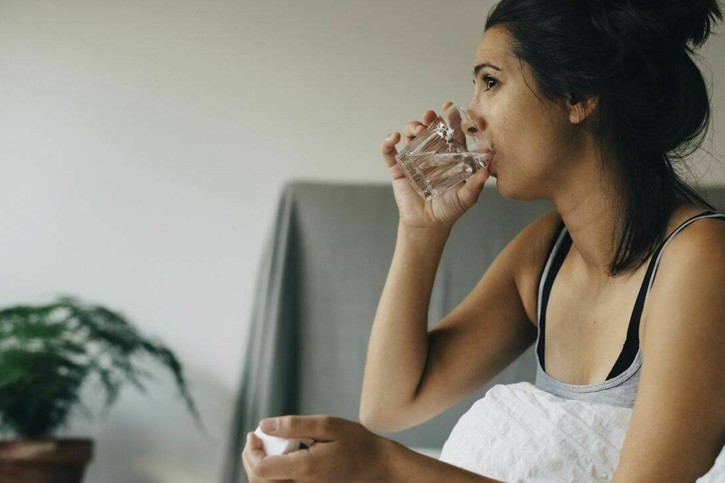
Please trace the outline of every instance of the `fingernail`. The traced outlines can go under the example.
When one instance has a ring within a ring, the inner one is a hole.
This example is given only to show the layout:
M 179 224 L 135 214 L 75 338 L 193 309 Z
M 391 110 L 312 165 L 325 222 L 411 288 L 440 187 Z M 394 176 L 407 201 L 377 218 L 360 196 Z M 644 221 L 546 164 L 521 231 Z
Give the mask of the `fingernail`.
M 270 419 L 265 419 L 260 422 L 260 426 L 262 430 L 266 433 L 270 433 L 278 431 L 279 425 L 278 421 L 275 417 Z

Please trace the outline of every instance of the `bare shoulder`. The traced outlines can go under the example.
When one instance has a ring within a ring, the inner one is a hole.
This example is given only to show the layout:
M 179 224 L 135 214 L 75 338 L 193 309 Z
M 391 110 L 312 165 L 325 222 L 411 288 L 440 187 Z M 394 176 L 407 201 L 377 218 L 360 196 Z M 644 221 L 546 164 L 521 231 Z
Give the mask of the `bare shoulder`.
M 647 327 L 652 324 L 646 321 L 658 313 L 666 313 L 679 310 L 681 305 L 689 304 L 699 308 L 693 309 L 702 312 L 725 309 L 725 303 L 719 293 L 725 281 L 725 218 L 702 218 L 691 223 L 672 238 L 662 253 L 656 275 L 647 299 L 647 317 L 643 320 L 642 337 L 646 337 Z M 709 293 L 716 296 L 714 298 L 702 296 Z M 693 320 L 687 323 L 698 323 Z M 702 322 L 707 318 L 699 318 Z
M 669 243 L 662 253 L 660 261 L 660 270 L 664 273 L 673 272 L 709 261 L 723 261 L 725 257 L 725 218 L 713 218 L 701 218 L 692 222 L 671 239 Z M 707 267 L 709 271 L 725 271 L 725 265 L 721 264 L 713 267 Z
M 547 253 L 557 229 L 561 222 L 561 217 L 555 209 L 542 214 L 533 221 L 516 236 L 512 243 L 516 245 L 516 250 L 519 255 L 515 275 L 516 285 L 528 317 L 532 324 L 537 325 L 537 310 L 539 277 L 546 261 Z

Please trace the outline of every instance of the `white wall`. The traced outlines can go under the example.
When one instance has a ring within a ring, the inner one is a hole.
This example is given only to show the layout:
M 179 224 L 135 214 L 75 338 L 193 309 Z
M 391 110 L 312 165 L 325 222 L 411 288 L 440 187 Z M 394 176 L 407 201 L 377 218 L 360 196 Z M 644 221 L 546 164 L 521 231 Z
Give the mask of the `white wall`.
M 87 477 L 90 483 L 212 482 L 219 479 L 233 401 L 239 379 L 257 265 L 282 185 L 289 179 L 339 180 L 349 182 L 387 182 L 387 172 L 377 150 L 383 137 L 429 108 L 437 110 L 446 99 L 467 104 L 471 92 L 470 69 L 490 1 L 468 0 L 447 3 L 430 1 L 236 0 L 125 0 L 0 0 L 0 235 L 0 305 L 49 302 L 57 293 L 69 293 L 123 312 L 148 333 L 158 336 L 176 351 L 186 367 L 209 433 L 199 433 L 175 396 L 169 378 L 164 377 L 143 396 L 129 388 L 107 418 L 90 421 L 78 417 L 64 434 L 95 437 L 98 451 Z M 725 43 L 714 37 L 705 51 L 707 75 L 714 79 L 714 140 L 705 147 L 722 158 L 725 139 Z M 699 160 L 695 168 L 706 184 L 725 184 L 725 164 Z M 88 389 L 89 405 L 97 408 L 96 391 Z

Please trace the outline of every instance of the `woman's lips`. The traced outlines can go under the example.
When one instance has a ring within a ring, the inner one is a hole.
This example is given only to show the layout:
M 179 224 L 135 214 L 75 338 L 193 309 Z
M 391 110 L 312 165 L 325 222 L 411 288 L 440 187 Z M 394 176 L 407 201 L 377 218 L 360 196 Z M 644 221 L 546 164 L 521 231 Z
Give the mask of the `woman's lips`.
M 494 174 L 495 168 L 495 152 L 492 157 L 489 160 L 487 166 L 487 170 L 489 173 L 490 174 Z

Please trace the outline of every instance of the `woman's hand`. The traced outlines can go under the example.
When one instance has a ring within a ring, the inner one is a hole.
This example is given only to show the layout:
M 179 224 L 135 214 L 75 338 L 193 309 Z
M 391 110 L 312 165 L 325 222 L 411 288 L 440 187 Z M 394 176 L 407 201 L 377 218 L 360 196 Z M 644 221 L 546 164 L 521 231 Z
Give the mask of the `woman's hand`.
M 269 481 L 292 481 L 296 483 L 307 483 L 372 482 L 387 481 L 386 475 L 389 470 L 388 459 L 392 451 L 393 442 L 371 432 L 359 423 L 336 417 L 321 415 L 310 416 L 285 416 L 263 420 L 260 425 L 265 433 L 284 438 L 310 438 L 315 442 L 308 448 L 295 451 L 284 455 L 266 456 L 263 451 L 261 441 L 251 431 L 247 436 L 247 443 L 242 455 L 245 470 L 252 483 L 261 483 Z M 279 422 L 279 430 L 271 431 L 267 423 L 275 420 Z
M 397 153 L 396 146 L 401 140 L 401 134 L 395 132 L 383 140 L 381 147 L 381 151 L 386 162 L 392 181 L 395 199 L 400 213 L 400 223 L 412 228 L 435 228 L 444 227 L 449 228 L 472 206 L 477 202 L 483 186 L 490 175 L 486 169 L 481 169 L 458 186 L 452 188 L 428 201 L 423 200 L 412 187 L 395 160 Z M 401 149 L 408 145 L 418 135 L 437 118 L 436 112 L 430 110 L 423 113 L 422 122 L 412 121 L 406 124 L 402 131 L 402 140 Z M 442 107 L 443 112 L 453 103 L 447 102 Z

